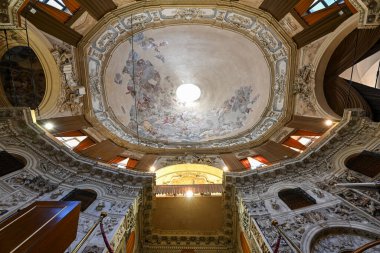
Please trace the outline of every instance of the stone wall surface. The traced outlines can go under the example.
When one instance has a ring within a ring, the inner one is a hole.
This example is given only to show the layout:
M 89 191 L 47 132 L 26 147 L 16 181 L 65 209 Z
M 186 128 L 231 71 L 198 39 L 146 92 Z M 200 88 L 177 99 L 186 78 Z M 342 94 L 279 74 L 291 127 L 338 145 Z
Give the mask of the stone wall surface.
M 68 253 L 74 248 L 100 216 L 100 212 L 104 211 L 109 214 L 103 221 L 106 234 L 115 250 L 123 238 L 129 234 L 135 227 L 136 217 L 142 191 L 144 187 L 153 183 L 153 176 L 132 171 L 114 169 L 76 155 L 69 149 L 55 141 L 33 122 L 30 110 L 23 108 L 14 108 L 10 109 L 0 108 L 0 149 L 22 157 L 26 160 L 26 166 L 22 169 L 6 175 L 0 178 L 0 220 L 36 201 L 52 201 L 59 200 L 75 188 L 84 189 L 91 189 L 97 193 L 97 198 L 85 211 L 80 214 L 77 238 L 67 250 Z M 98 226 L 80 252 L 106 252 L 104 243 Z
M 297 158 L 280 163 L 266 168 L 240 173 L 228 173 L 225 177 L 225 184 L 235 187 L 236 197 L 235 201 L 239 208 L 240 223 L 248 238 L 252 247 L 259 247 L 264 252 L 273 252 L 278 238 L 278 232 L 272 224 L 272 220 L 277 220 L 278 225 L 302 252 L 341 252 L 345 250 L 353 250 L 371 241 L 380 238 L 379 230 L 380 226 L 380 194 L 375 191 L 365 191 L 335 186 L 336 183 L 353 183 L 377 181 L 380 175 L 370 178 L 347 168 L 344 163 L 345 159 L 364 150 L 367 150 L 378 153 L 380 145 L 380 124 L 363 117 L 361 110 L 346 111 L 343 120 L 319 142 Z M 284 189 L 292 189 L 300 187 L 310 196 L 316 200 L 316 204 L 295 210 L 291 210 L 278 196 L 278 192 Z M 282 239 L 280 252 L 296 252 Z M 378 252 L 378 247 L 367 252 Z
M 239 173 L 226 173 L 224 180 L 226 208 L 227 213 L 226 228 L 233 222 L 236 211 L 238 214 L 239 222 L 252 248 L 264 252 L 273 252 L 278 236 L 277 231 L 271 224 L 274 219 L 278 221 L 278 225 L 302 252 L 338 252 L 355 249 L 364 244 L 379 238 L 380 220 L 379 216 L 380 202 L 379 193 L 375 192 L 337 187 L 336 183 L 369 182 L 379 180 L 379 175 L 373 178 L 368 177 L 347 169 L 344 162 L 347 158 L 364 150 L 378 153 L 380 149 L 380 124 L 363 117 L 363 111 L 351 110 L 346 112 L 341 122 L 307 150 L 298 157 L 265 168 Z M 67 252 L 71 251 L 99 217 L 101 211 L 105 211 L 109 214 L 105 221 L 106 234 L 115 248 L 137 225 L 136 219 L 140 204 L 146 209 L 151 200 L 154 178 L 152 174 L 112 168 L 82 157 L 57 142 L 37 125 L 33 123 L 32 115 L 29 109 L 21 108 L 4 109 L 0 108 L 0 149 L 22 157 L 26 160 L 26 166 L 22 169 L 6 175 L 0 178 L 0 220 L 37 200 L 59 200 L 75 188 L 95 190 L 98 197 L 80 216 L 77 238 Z M 278 191 L 300 187 L 317 202 L 316 204 L 292 211 L 278 196 Z M 105 252 L 104 245 L 98 228 L 82 249 L 82 252 Z M 296 252 L 283 239 L 279 252 Z M 375 247 L 372 252 L 379 250 Z

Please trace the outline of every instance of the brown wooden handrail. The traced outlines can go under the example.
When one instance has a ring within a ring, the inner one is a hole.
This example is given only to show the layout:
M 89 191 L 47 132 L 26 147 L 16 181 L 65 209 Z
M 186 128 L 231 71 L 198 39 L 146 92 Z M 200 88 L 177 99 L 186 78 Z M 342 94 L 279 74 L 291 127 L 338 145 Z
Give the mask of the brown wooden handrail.
M 380 239 L 375 241 L 374 241 L 366 244 L 362 246 L 354 251 L 352 252 L 355 253 L 361 253 L 368 249 L 372 248 L 378 245 L 380 245 Z

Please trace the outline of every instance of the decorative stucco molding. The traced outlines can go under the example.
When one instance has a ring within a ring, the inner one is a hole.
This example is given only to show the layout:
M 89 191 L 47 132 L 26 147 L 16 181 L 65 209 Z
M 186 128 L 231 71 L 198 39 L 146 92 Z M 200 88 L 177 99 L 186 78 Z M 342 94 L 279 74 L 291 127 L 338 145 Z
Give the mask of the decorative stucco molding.
M 361 28 L 374 28 L 380 25 L 380 1 L 378 0 L 349 0 L 349 1 L 355 8 L 360 13 L 359 26 Z
M 237 174 L 227 173 L 225 181 L 235 187 L 240 205 L 246 221 L 242 224 L 246 235 L 257 233 L 257 229 L 263 234 L 266 242 L 264 244 L 256 241 L 249 237 L 252 244 L 260 245 L 263 251 L 268 247 L 264 245 L 274 245 L 278 236 L 270 222 L 273 218 L 278 221 L 279 225 L 292 240 L 302 249 L 308 248 L 311 240 L 305 241 L 308 234 L 315 226 L 326 227 L 332 222 L 344 222 L 348 224 L 354 224 L 355 222 L 368 229 L 380 226 L 378 211 L 380 207 L 380 197 L 376 192 L 360 191 L 336 187 L 335 183 L 354 182 L 365 182 L 376 181 L 380 176 L 370 178 L 353 171 L 348 170 L 344 165 L 341 169 L 342 162 L 349 155 L 358 150 L 371 150 L 376 153 L 380 142 L 379 134 L 380 130 L 380 125 L 363 117 L 363 111 L 346 111 L 342 121 L 317 144 L 300 156 L 283 163 L 260 169 Z M 310 196 L 316 200 L 316 204 L 296 210 L 292 210 L 279 198 L 278 193 L 281 189 L 297 188 L 301 188 Z M 287 244 L 282 243 L 282 250 L 291 250 Z M 360 247 L 359 239 L 352 249 Z M 256 227 L 250 226 L 257 223 Z M 331 240 L 331 248 L 334 244 Z
M 18 17 L 17 12 L 20 7 L 23 3 L 25 1 L 21 0 L 2 0 L 0 3 L 1 3 L 0 8 L 0 18 L 1 16 L 0 25 L 0 29 L 13 29 L 17 27 L 18 27 Z
M 108 217 L 103 221 L 107 236 L 110 240 L 115 249 L 121 241 L 120 238 L 131 231 L 136 225 L 134 218 L 141 202 L 139 201 L 143 188 L 153 183 L 153 175 L 111 168 L 81 157 L 52 139 L 40 128 L 34 123 L 30 110 L 25 108 L 0 108 L 0 149 L 23 157 L 27 163 L 24 168 L 6 175 L 0 178 L 0 220 L 37 200 L 46 201 L 52 201 L 59 200 L 75 188 L 94 190 L 97 194 L 97 198 L 80 216 L 77 237 L 68 250 L 73 249 L 79 241 L 98 218 L 101 211 L 108 212 Z M 99 228 L 97 228 L 81 251 L 85 253 L 95 249 L 101 252 L 105 248 Z
M 92 108 L 86 116 L 92 123 L 101 129 L 102 133 L 120 145 L 128 147 L 133 146 L 137 148 L 153 149 L 159 151 L 160 149 L 171 150 L 217 149 L 236 148 L 243 145 L 250 145 L 255 141 L 263 141 L 265 136 L 277 129 L 283 120 L 288 116 L 291 93 L 290 80 L 293 75 L 293 61 L 294 45 L 284 38 L 284 33 L 281 28 L 273 26 L 262 11 L 256 10 L 240 9 L 237 4 L 233 10 L 222 4 L 215 7 L 197 7 L 187 8 L 178 6 L 170 7 L 135 9 L 132 22 L 129 12 L 123 12 L 119 9 L 109 16 L 110 21 L 102 26 L 95 26 L 96 32 L 90 32 L 80 44 L 81 51 L 88 52 L 88 60 L 85 67 L 87 87 L 89 91 L 89 98 L 88 105 Z M 170 25 L 193 24 L 213 26 L 219 28 L 231 30 L 244 35 L 258 45 L 263 51 L 271 65 L 272 81 L 271 99 L 267 110 L 261 120 L 251 129 L 242 134 L 230 138 L 197 143 L 163 142 L 141 138 L 127 130 L 114 118 L 105 101 L 103 83 L 103 71 L 110 52 L 122 41 L 131 36 L 131 23 L 133 23 L 133 29 L 134 33 L 154 28 Z

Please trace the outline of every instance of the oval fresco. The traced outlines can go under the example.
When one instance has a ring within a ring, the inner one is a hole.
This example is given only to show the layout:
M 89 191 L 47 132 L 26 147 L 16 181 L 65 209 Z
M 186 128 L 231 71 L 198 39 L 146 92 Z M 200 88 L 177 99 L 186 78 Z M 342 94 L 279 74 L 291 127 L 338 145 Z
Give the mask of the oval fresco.
M 92 111 L 86 116 L 102 125 L 101 132 L 118 142 L 160 149 L 191 149 L 228 148 L 262 140 L 268 132 L 273 131 L 280 126 L 289 112 L 290 82 L 290 53 L 293 49 L 273 25 L 255 13 L 242 13 L 220 8 L 180 8 L 171 8 L 145 9 L 132 15 L 124 13 L 96 30 L 95 34 L 83 48 L 87 53 L 87 82 Z M 176 96 L 177 88 L 185 83 L 197 86 L 201 92 L 200 97 L 193 102 L 185 104 Z M 131 37 L 133 30 L 133 44 Z M 134 83 L 131 76 L 135 76 Z
M 116 118 L 130 131 L 144 138 L 173 142 L 199 142 L 225 138 L 238 134 L 251 128 L 259 121 L 268 103 L 271 88 L 271 80 L 270 69 L 263 54 L 257 45 L 243 36 L 230 31 L 207 26 L 182 25 L 149 30 L 135 34 L 133 38 L 133 55 L 131 38 L 119 44 L 111 54 L 104 73 L 104 83 L 107 102 Z M 182 84 L 190 83 L 198 86 L 201 91 L 200 98 L 191 103 L 181 102 L 176 95 L 177 88 Z

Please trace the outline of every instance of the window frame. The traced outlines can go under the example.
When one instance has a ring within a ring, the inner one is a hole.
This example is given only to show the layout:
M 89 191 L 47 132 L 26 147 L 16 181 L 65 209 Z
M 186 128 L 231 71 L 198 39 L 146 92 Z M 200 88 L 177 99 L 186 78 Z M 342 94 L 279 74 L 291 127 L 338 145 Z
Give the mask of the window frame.
M 310 6 L 307 10 L 306 13 L 309 14 L 315 13 L 319 11 L 323 10 L 334 5 L 335 4 L 339 4 L 344 3 L 344 0 L 336 0 L 332 3 L 330 5 L 324 0 L 315 0 Z M 314 11 L 310 11 L 315 7 L 320 3 L 325 7 L 320 9 Z
M 48 5 L 61 11 L 65 12 L 69 12 L 68 9 L 64 3 L 58 0 L 37 0 L 40 2 Z M 63 8 L 60 9 L 53 5 L 49 4 L 50 1 L 52 1 L 56 3 Z

